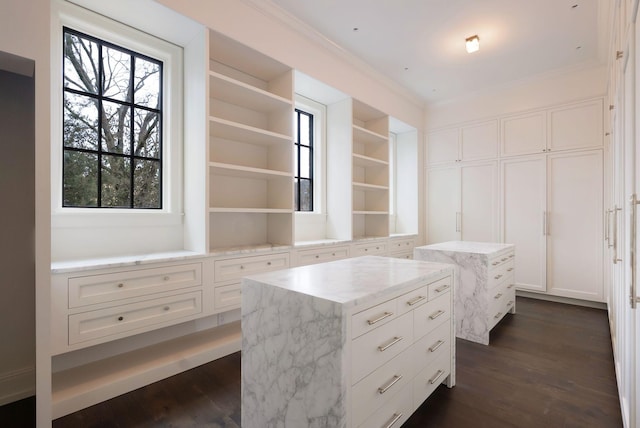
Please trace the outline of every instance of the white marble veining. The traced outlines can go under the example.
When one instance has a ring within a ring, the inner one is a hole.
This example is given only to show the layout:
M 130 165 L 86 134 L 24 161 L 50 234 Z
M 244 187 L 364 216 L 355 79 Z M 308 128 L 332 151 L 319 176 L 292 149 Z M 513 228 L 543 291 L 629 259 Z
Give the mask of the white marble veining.
M 242 426 L 246 428 L 281 427 L 349 427 L 347 390 L 350 384 L 350 354 L 345 352 L 348 335 L 349 310 L 360 304 L 416 286 L 425 281 L 453 273 L 450 265 L 372 256 L 366 256 L 250 276 L 242 280 Z
M 456 266 L 455 295 L 454 301 L 456 317 L 456 336 L 468 340 L 484 344 L 489 344 L 489 333 L 492 327 L 489 315 L 491 302 L 489 298 L 490 270 L 489 261 L 514 251 L 514 244 L 489 243 L 464 241 L 452 241 L 414 248 L 414 259 L 452 264 Z

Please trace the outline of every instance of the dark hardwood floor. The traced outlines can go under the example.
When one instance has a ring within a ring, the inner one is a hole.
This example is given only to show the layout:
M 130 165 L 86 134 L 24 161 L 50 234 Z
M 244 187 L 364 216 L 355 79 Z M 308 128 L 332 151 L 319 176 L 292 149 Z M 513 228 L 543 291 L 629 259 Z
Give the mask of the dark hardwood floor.
M 442 384 L 405 424 L 405 428 L 449 427 L 472 428 L 526 427 L 545 428 L 566 427 L 595 428 L 622 427 L 613 363 L 613 358 L 606 311 L 518 297 L 517 314 L 508 316 L 492 331 L 490 347 L 457 339 L 457 385 L 449 390 Z M 79 427 L 240 427 L 240 354 L 237 353 L 54 421 L 54 428 Z M 28 399 L 0 408 L 0 427 L 33 427 L 34 399 Z

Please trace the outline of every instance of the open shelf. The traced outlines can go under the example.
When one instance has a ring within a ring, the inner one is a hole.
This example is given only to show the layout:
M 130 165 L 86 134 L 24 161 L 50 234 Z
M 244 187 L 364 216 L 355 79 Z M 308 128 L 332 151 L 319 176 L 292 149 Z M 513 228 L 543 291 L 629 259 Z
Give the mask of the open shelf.
M 210 136 L 216 137 L 228 140 L 239 141 L 254 144 L 262 144 L 267 145 L 274 144 L 291 143 L 292 139 L 290 135 L 274 132 L 217 117 L 210 116 Z
M 211 93 L 212 97 L 230 104 L 234 104 L 247 107 L 253 110 L 265 112 L 270 112 L 279 110 L 285 108 L 289 108 L 293 105 L 291 100 L 227 76 L 210 70 L 209 74 Z
M 388 167 L 388 161 L 375 158 L 355 153 L 353 153 L 353 159 L 354 165 L 358 166 L 367 167 Z
M 354 124 L 353 126 L 354 140 L 370 144 L 388 144 L 388 135 L 383 135 Z
M 215 252 L 239 247 L 254 248 L 281 246 L 289 246 L 293 244 L 293 210 L 287 210 L 215 208 L 210 211 L 210 224 L 209 229 L 210 237 L 210 251 Z
M 292 177 L 290 172 L 270 170 L 270 169 L 257 168 L 216 162 L 210 162 L 211 173 L 215 175 L 219 175 L 233 177 L 240 177 L 260 179 L 279 179 L 284 178 L 291 179 Z
M 366 183 L 357 182 L 353 182 L 353 186 L 354 190 L 365 191 L 375 192 L 388 191 L 389 187 L 387 186 L 370 184 Z

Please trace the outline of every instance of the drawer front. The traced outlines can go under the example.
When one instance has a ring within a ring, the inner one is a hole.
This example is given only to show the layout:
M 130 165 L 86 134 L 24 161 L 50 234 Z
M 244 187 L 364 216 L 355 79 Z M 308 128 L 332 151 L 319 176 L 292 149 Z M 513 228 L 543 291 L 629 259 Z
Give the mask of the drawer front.
M 438 326 L 431 332 L 418 341 L 416 343 L 412 349 L 412 356 L 414 368 L 414 372 L 417 373 L 432 363 L 444 353 L 450 352 L 451 348 L 451 323 L 447 320 Z
M 417 308 L 424 304 L 428 302 L 428 286 L 425 286 L 411 292 L 403 295 L 397 298 L 397 306 L 398 314 L 402 314 Z
M 385 404 L 392 397 L 408 384 L 410 384 L 414 374 L 412 370 L 411 357 L 411 350 L 403 352 L 366 377 L 359 382 L 353 387 L 352 402 L 353 415 L 352 418 L 352 425 L 356 426 L 360 425 L 379 408 Z
M 450 292 L 436 299 L 429 302 L 413 311 L 414 321 L 414 336 L 417 340 L 421 338 L 432 331 L 444 321 L 451 319 L 451 305 Z
M 489 278 L 489 287 L 493 288 L 505 281 L 506 278 L 514 275 L 514 268 L 515 260 L 509 259 L 504 263 L 502 263 L 499 267 L 490 270 L 488 274 Z
M 396 253 L 392 253 L 388 256 L 395 258 L 411 260 L 413 259 L 413 254 L 410 250 L 409 252 L 402 252 Z
M 453 278 L 452 275 L 444 278 L 433 283 L 429 284 L 428 289 L 429 287 L 429 300 L 433 300 L 437 298 L 442 295 L 449 293 L 451 291 Z
M 357 313 L 352 316 L 352 333 L 351 337 L 354 339 L 393 320 L 398 316 L 397 311 L 396 299 L 393 299 L 365 310 L 361 312 Z
M 214 308 L 217 310 L 230 310 L 240 308 L 241 304 L 241 283 L 232 284 L 221 286 L 216 286 L 214 289 Z
M 202 263 L 197 263 L 182 265 L 113 273 L 70 278 L 68 282 L 68 303 L 70 309 L 87 305 L 109 302 L 161 292 L 202 285 Z
M 352 341 L 352 384 L 356 383 L 393 358 L 409 347 L 413 341 L 413 322 L 412 313 L 408 313 L 390 322 L 367 333 Z
M 302 250 L 297 252 L 297 265 L 307 265 L 341 259 L 348 258 L 349 256 L 349 246 L 343 246 L 341 247 L 334 247 L 320 248 L 309 250 Z
M 394 396 L 374 413 L 362 424 L 358 427 L 367 428 L 373 427 L 390 428 L 398 428 L 402 426 L 411 415 L 414 410 L 412 395 L 413 395 L 412 385 L 409 384 Z
M 69 345 L 89 340 L 105 337 L 116 334 L 162 323 L 201 313 L 202 309 L 202 295 L 200 290 L 188 293 L 105 309 L 86 312 L 69 316 Z
M 368 255 L 382 255 L 387 254 L 387 242 L 372 242 L 374 243 L 356 244 L 354 247 L 354 257 Z
M 515 289 L 507 287 L 512 284 L 505 283 L 505 285 L 499 294 L 502 294 L 499 299 L 493 298 L 494 302 L 492 302 L 491 307 L 489 314 L 489 322 L 490 328 L 493 328 L 504 316 L 508 312 L 514 307 L 515 303 Z
M 418 373 L 414 380 L 414 409 L 421 405 L 423 401 L 431 395 L 435 390 L 447 377 L 451 372 L 451 353 L 450 350 L 444 353 L 431 364 Z
M 289 253 L 281 253 L 279 254 L 272 254 L 261 256 L 244 257 L 232 259 L 218 260 L 214 262 L 214 281 L 219 282 L 231 280 L 237 280 L 249 275 L 276 270 L 289 267 Z
M 414 239 L 404 239 L 402 240 L 394 240 L 389 243 L 389 250 L 391 253 L 404 252 L 412 252 L 415 245 Z

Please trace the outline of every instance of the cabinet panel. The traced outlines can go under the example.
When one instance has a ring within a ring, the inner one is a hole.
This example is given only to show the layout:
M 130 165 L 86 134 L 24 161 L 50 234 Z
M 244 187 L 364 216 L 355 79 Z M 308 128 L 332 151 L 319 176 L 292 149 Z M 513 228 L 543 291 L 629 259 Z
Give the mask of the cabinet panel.
M 572 154 L 550 156 L 548 160 L 548 208 L 547 231 L 547 289 L 555 295 L 598 301 L 603 301 L 602 254 L 602 194 L 603 190 L 602 177 L 602 152 L 598 150 Z
M 496 119 L 491 121 L 462 127 L 460 134 L 460 160 L 471 160 L 492 159 L 497 157 L 498 147 L 498 128 Z
M 506 156 L 541 153 L 546 150 L 546 116 L 544 112 L 539 112 L 530 114 L 505 118 L 501 120 L 501 130 L 502 134 L 501 147 L 501 155 Z
M 497 242 L 497 189 L 498 185 L 497 174 L 497 166 L 496 162 L 461 166 L 461 225 L 461 240 L 483 242 Z
M 427 237 L 428 243 L 434 243 L 450 241 L 459 239 L 459 217 L 458 213 L 460 208 L 460 173 L 458 167 L 431 169 L 428 172 L 427 195 L 428 200 L 427 211 Z
M 516 262 L 516 283 L 518 288 L 536 291 L 546 291 L 546 285 L 546 240 L 544 227 L 546 207 L 546 159 L 544 155 L 502 161 L 502 241 L 506 243 L 515 244 L 518 255 Z
M 549 135 L 548 147 L 551 151 L 581 148 L 601 147 L 603 143 L 603 123 L 602 100 L 591 101 L 550 110 L 548 114 L 549 127 L 548 131 Z
M 427 163 L 434 164 L 458 161 L 459 146 L 459 132 L 458 128 L 436 131 L 428 135 L 427 150 Z

